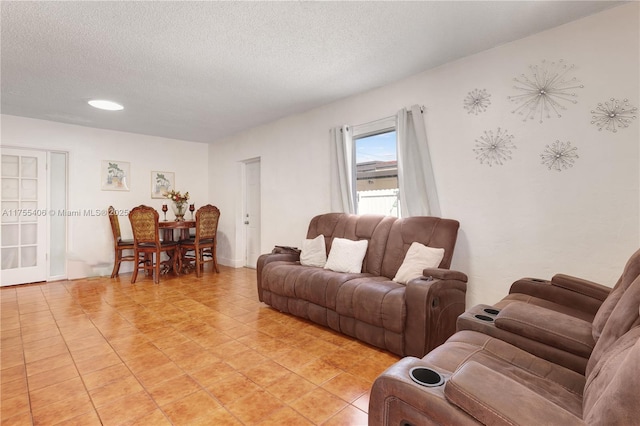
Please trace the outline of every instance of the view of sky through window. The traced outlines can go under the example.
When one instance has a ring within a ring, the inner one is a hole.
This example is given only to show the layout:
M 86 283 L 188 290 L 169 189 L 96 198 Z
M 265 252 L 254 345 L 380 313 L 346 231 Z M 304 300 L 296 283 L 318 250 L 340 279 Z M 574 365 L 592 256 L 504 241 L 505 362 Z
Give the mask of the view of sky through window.
M 396 131 L 392 130 L 381 133 L 355 139 L 356 180 L 354 188 L 356 192 L 355 203 L 357 214 L 379 214 L 399 217 L 400 213 L 397 171 Z
M 356 139 L 356 164 L 374 161 L 397 161 L 396 146 L 396 131 L 391 131 L 362 138 Z

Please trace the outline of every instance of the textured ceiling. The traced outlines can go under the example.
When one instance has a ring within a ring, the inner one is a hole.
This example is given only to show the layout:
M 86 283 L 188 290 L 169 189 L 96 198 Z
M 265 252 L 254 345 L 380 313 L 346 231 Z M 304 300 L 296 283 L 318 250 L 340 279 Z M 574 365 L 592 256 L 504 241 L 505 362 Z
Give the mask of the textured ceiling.
M 407 77 L 438 65 L 568 22 L 619 4 L 611 1 L 551 1 L 285 2 L 142 2 L 44 1 L 40 2 L 1 1 L 1 113 L 81 125 L 202 142 L 213 142 L 238 131 L 306 110 Z M 93 109 L 85 102 L 99 97 L 124 104 L 124 111 L 108 112 Z

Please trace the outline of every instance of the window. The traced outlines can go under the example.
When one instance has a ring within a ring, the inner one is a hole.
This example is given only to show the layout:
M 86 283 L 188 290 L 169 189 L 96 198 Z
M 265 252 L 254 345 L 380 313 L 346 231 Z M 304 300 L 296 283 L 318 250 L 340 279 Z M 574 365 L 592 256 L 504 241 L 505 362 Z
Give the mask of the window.
M 354 197 L 357 214 L 379 214 L 400 217 L 400 211 L 398 178 L 396 128 L 395 116 L 364 125 L 353 127 L 353 134 L 355 182 Z

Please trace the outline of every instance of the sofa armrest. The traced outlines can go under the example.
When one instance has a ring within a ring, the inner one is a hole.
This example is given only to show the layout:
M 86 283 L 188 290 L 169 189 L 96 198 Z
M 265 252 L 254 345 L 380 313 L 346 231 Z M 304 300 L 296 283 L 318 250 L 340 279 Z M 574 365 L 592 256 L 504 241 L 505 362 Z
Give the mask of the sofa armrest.
M 610 289 L 598 284 L 585 280 L 574 278 L 561 274 L 556 274 L 551 281 L 547 280 L 533 278 L 523 278 L 516 281 L 510 287 L 509 294 L 519 293 L 545 300 L 583 312 L 587 313 L 594 316 L 610 291 Z
M 588 280 L 563 274 L 555 274 L 551 280 L 551 285 L 572 291 L 596 299 L 603 301 L 605 300 L 611 291 L 611 288 Z
M 406 286 L 405 299 L 407 313 L 406 317 L 404 339 L 404 355 L 422 357 L 432 349 L 441 344 L 456 331 L 456 320 L 465 310 L 467 279 L 466 275 L 460 272 L 434 268 L 424 271 L 429 271 L 429 275 L 409 281 Z M 439 275 L 443 278 L 434 278 Z
M 411 425 L 415 426 L 431 424 L 450 425 L 478 425 L 479 423 L 457 407 L 449 403 L 444 396 L 444 385 L 433 387 L 425 387 L 414 382 L 410 377 L 410 370 L 414 367 L 422 367 L 431 368 L 439 373 L 447 380 L 450 376 L 450 372 L 440 371 L 423 360 L 413 357 L 405 357 L 394 364 L 376 378 L 371 389 L 368 414 L 369 425 Z
M 595 344 L 592 334 L 592 324 L 584 320 L 526 303 L 514 302 L 501 309 L 494 320 L 497 328 L 510 332 L 541 343 L 585 358 L 589 358 Z
M 448 280 L 454 280 L 461 281 L 466 283 L 468 280 L 467 275 L 461 272 L 447 269 L 437 268 L 427 268 L 423 270 L 423 275 L 422 280 L 429 280 L 429 278 L 441 279 Z
M 262 291 L 262 272 L 264 267 L 269 263 L 276 261 L 287 261 L 294 262 L 299 261 L 300 256 L 300 252 L 289 248 L 284 248 L 276 246 L 270 254 L 263 254 L 258 258 L 256 267 L 257 281 L 257 288 L 259 300 L 263 302 Z
M 572 425 L 584 425 L 583 420 L 533 391 L 526 386 L 483 365 L 474 361 L 468 361 L 461 366 L 450 378 L 445 387 L 445 395 L 450 402 L 469 414 L 481 423 L 494 425 L 561 424 L 565 426 Z

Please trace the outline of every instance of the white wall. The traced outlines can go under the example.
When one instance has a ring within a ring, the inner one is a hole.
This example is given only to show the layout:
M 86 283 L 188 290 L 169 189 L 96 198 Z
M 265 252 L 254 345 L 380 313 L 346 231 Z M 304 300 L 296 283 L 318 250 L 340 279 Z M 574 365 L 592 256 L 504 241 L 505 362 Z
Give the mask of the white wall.
M 452 267 L 469 275 L 468 304 L 492 303 L 505 295 L 511 282 L 522 276 L 548 277 L 560 271 L 613 285 L 628 258 L 640 246 L 640 136 L 638 120 L 616 134 L 599 130 L 590 124 L 592 108 L 610 98 L 628 98 L 634 106 L 639 106 L 639 3 L 632 3 L 457 61 L 367 93 L 255 128 L 221 141 L 209 148 L 210 196 L 223 211 L 220 225 L 227 239 L 219 244 L 219 256 L 226 264 L 241 265 L 243 256 L 241 174 L 240 161 L 261 157 L 262 201 L 262 250 L 267 253 L 275 244 L 300 245 L 312 216 L 330 211 L 328 128 L 343 124 L 358 125 L 395 114 L 399 108 L 417 104 L 426 106 L 426 125 L 443 216 L 461 221 L 461 228 Z M 506 97 L 515 94 L 513 78 L 530 72 L 528 66 L 561 59 L 576 67 L 573 73 L 585 87 L 576 91 L 578 103 L 567 107 L 562 118 L 523 122 L 522 117 L 511 113 L 514 107 Z M 509 130 L 517 147 L 511 161 L 491 168 L 478 162 L 472 149 L 484 131 L 500 128 Z M 578 147 L 579 158 L 573 168 L 558 173 L 540 165 L 540 153 L 556 139 Z M 486 112 L 475 117 L 463 109 L 463 101 L 469 90 L 486 89 L 491 95 L 491 105 Z
M 208 181 L 207 144 L 198 143 L 84 127 L 14 116 L 2 115 L 2 146 L 68 151 L 68 169 L 69 189 L 68 210 L 77 211 L 105 209 L 111 204 L 117 209 L 127 210 L 141 204 L 152 206 L 158 210 L 162 221 L 161 205 L 168 200 L 151 198 L 151 171 L 164 171 L 175 172 L 176 190 L 189 191 L 191 197 L 190 202 L 195 203 L 196 207 L 208 203 L 209 186 Z M 77 217 L 68 217 L 68 278 L 78 278 L 95 275 L 110 274 L 113 263 L 113 241 L 107 216 L 83 216 Z M 130 191 L 101 191 L 101 164 L 104 159 L 130 162 Z M 120 222 L 124 238 L 132 238 L 131 229 L 128 218 L 122 215 Z M 131 265 L 129 261 L 122 265 L 121 272 L 132 271 Z M 168 219 L 174 218 L 171 209 L 167 215 Z

